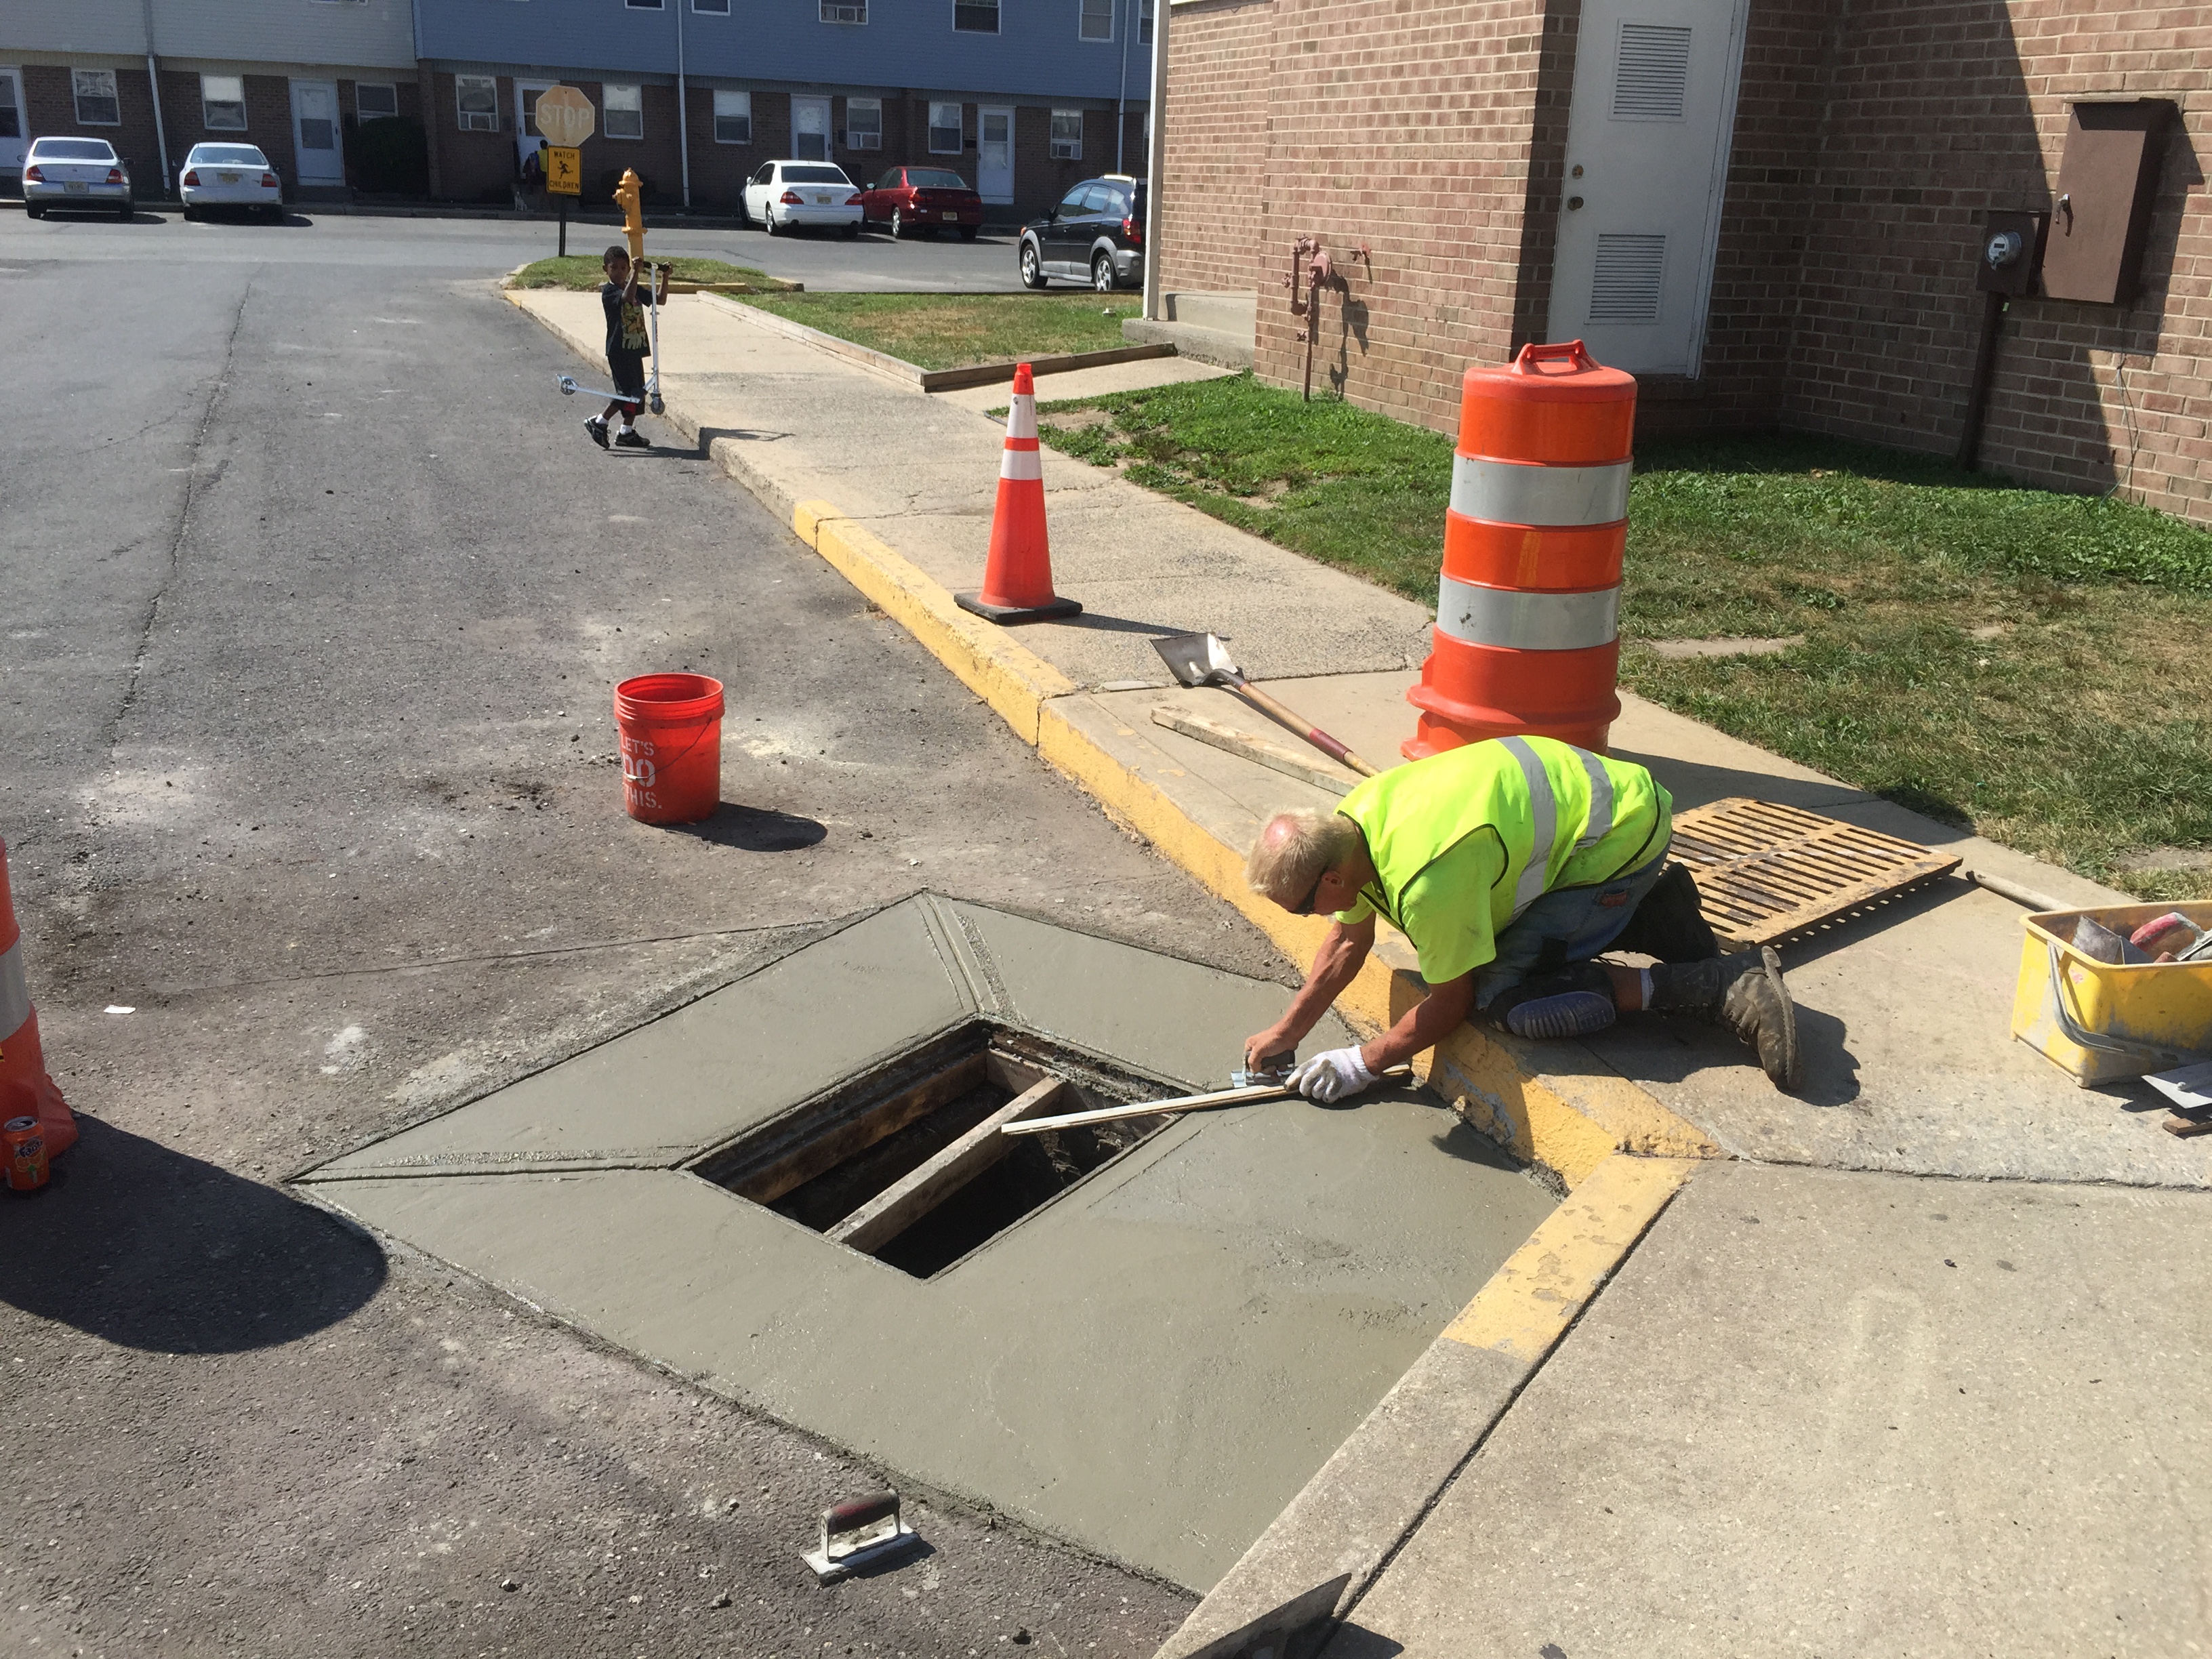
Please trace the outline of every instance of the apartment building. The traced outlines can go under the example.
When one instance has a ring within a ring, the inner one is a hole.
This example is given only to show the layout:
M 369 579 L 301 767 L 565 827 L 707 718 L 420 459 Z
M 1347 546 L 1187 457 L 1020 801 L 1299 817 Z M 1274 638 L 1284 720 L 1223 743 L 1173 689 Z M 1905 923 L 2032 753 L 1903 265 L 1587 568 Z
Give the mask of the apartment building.
M 458 200 L 502 199 L 538 137 L 531 115 L 538 94 L 557 82 L 579 88 L 598 109 L 598 133 L 583 149 L 585 193 L 603 197 L 625 167 L 641 174 L 651 200 L 732 210 L 745 179 L 766 161 L 791 156 L 833 160 L 862 182 L 901 162 L 945 166 L 969 180 L 997 216 L 1012 217 L 1046 208 L 1078 179 L 1103 172 L 1143 170 L 1154 0 L 423 0 L 417 23 L 434 194 Z
M 22 148 L 34 136 L 75 135 L 106 137 L 126 160 L 142 196 L 166 188 L 191 145 L 204 139 L 245 141 L 261 148 L 294 195 L 342 192 L 348 185 L 348 136 L 364 119 L 419 116 L 417 71 L 410 0 L 10 0 L 0 11 L 0 175 L 21 173 Z

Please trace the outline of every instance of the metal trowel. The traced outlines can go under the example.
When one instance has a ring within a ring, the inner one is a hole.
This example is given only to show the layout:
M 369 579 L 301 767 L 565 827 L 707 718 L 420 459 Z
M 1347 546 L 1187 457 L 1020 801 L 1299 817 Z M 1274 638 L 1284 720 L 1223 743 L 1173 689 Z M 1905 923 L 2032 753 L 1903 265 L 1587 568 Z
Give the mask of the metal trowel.
M 1179 683 L 1194 688 L 1211 684 L 1222 686 L 1272 720 L 1362 776 L 1374 776 L 1378 770 L 1340 741 L 1306 721 L 1275 699 L 1249 685 L 1229 655 L 1222 640 L 1210 634 L 1188 634 L 1157 639 L 1152 643 Z
M 1231 1074 L 1231 1086 L 1235 1089 L 1285 1085 L 1297 1065 L 1297 1054 L 1292 1050 L 1265 1057 L 1259 1067 L 1236 1069 Z

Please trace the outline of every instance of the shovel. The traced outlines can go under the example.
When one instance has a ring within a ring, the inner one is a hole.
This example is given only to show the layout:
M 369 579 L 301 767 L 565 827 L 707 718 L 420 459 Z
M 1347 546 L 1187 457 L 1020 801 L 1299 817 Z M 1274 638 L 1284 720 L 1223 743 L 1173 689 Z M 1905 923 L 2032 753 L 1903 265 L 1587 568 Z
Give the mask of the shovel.
M 1249 685 L 1228 654 L 1221 640 L 1210 634 L 1187 634 L 1154 640 L 1156 648 L 1180 684 L 1194 688 L 1214 684 L 1228 690 L 1260 712 L 1362 776 L 1376 776 L 1377 769 L 1338 740 L 1306 722 L 1279 702 Z

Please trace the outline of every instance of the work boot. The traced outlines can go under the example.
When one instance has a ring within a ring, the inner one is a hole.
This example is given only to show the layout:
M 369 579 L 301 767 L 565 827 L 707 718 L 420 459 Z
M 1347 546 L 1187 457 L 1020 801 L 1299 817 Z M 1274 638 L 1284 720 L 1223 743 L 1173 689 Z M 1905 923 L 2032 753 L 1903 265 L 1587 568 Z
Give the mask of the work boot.
M 1664 963 L 1691 963 L 1719 957 L 1722 953 L 1717 937 L 1702 913 L 1700 896 L 1690 870 L 1681 863 L 1671 863 L 1638 905 L 1626 928 L 1607 948 L 1650 956 Z
M 1754 951 L 1695 963 L 1656 964 L 1651 969 L 1652 993 L 1649 1006 L 1654 1012 L 1686 1013 L 1729 1028 L 1756 1051 L 1762 1068 L 1777 1088 L 1793 1091 L 1802 1085 L 1802 1066 L 1793 1006 L 1784 980 L 1778 956 L 1770 945 Z

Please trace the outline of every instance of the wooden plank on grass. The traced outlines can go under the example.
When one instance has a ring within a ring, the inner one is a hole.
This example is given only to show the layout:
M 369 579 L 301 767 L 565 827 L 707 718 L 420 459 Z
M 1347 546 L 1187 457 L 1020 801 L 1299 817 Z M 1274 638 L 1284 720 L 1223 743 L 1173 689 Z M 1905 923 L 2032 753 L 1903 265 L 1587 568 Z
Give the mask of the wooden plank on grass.
M 987 1057 L 979 1052 L 881 1102 L 864 1114 L 756 1171 L 732 1189 L 756 1203 L 769 1204 L 931 1112 L 982 1085 L 987 1079 Z
M 1056 1099 L 1066 1086 L 1063 1079 L 1048 1076 L 827 1231 L 826 1237 L 869 1254 L 890 1242 L 951 1194 L 1005 1157 L 1010 1147 L 1000 1132 L 1002 1126 L 1040 1112 Z

